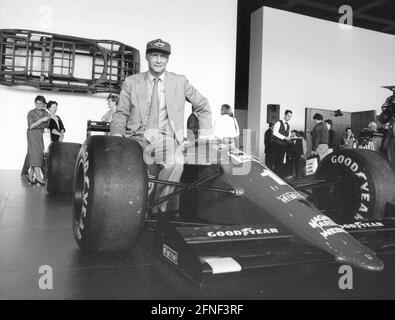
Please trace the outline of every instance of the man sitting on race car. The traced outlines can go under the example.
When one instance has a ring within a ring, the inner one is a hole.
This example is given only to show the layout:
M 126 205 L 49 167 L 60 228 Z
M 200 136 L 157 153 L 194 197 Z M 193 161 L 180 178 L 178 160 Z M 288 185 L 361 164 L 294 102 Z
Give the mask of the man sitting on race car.
M 157 39 L 147 43 L 146 52 L 146 59 L 148 63 L 148 71 L 130 76 L 125 79 L 120 96 L 120 101 L 111 123 L 111 134 L 117 136 L 123 136 L 137 140 L 142 145 L 144 152 L 144 158 L 146 162 L 161 164 L 161 170 L 158 179 L 179 182 L 183 169 L 183 161 L 182 145 L 184 137 L 184 115 L 185 101 L 192 103 L 192 111 L 198 116 L 200 138 L 204 135 L 208 136 L 212 135 L 212 119 L 211 110 L 208 100 L 195 89 L 188 81 L 185 76 L 166 71 L 166 67 L 171 51 L 170 43 Z M 157 184 L 156 198 L 166 196 L 174 190 L 173 186 Z M 163 202 L 157 210 L 166 211 L 167 202 Z

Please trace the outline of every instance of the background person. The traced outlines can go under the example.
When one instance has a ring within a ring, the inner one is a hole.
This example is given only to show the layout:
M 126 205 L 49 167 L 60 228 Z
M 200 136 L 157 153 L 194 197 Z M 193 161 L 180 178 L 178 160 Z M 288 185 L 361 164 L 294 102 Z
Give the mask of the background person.
M 192 111 L 190 115 L 187 120 L 187 140 L 190 141 L 194 141 L 198 139 L 199 133 L 199 122 L 198 117 L 196 113 Z
M 184 138 L 184 121 L 185 101 L 189 101 L 192 105 L 192 109 L 198 116 L 200 129 L 199 133 L 200 137 L 212 135 L 212 119 L 211 110 L 208 100 L 188 82 L 185 76 L 166 71 L 166 68 L 171 50 L 170 44 L 160 39 L 156 39 L 147 43 L 146 52 L 146 58 L 148 65 L 148 71 L 127 77 L 122 86 L 119 104 L 113 116 L 111 123 L 111 134 L 117 136 L 124 136 L 138 141 L 143 146 L 145 160 L 155 162 L 161 166 L 158 179 L 179 182 L 183 171 L 183 159 L 182 146 Z M 157 184 L 156 198 L 166 196 L 174 190 L 173 186 L 161 185 Z M 168 202 L 164 202 L 153 210 L 166 211 Z
M 41 168 L 43 164 L 44 148 L 43 138 L 43 134 L 44 128 L 48 127 L 48 121 L 53 117 L 46 110 L 46 99 L 40 95 L 35 98 L 35 108 L 29 111 L 27 117 L 28 126 L 27 131 L 28 154 L 29 158 L 29 163 L 31 170 L 29 171 L 28 180 L 32 185 L 38 183 L 44 185 L 45 183 L 42 179 L 42 175 Z
M 62 142 L 64 138 L 65 128 L 62 121 L 59 116 L 56 115 L 58 104 L 56 101 L 49 101 L 47 104 L 47 108 L 50 113 L 51 113 L 52 117 L 49 121 L 48 129 L 50 130 L 51 140 L 51 142 Z
M 315 125 L 311 133 L 312 139 L 312 155 L 318 155 L 320 160 L 322 160 L 329 152 L 328 144 L 329 138 L 329 132 L 328 127 L 324 124 L 322 115 L 318 113 L 317 113 L 313 115 L 313 120 L 315 124 Z
M 274 163 L 273 152 L 272 140 L 273 132 L 273 123 L 269 123 L 269 127 L 266 131 L 264 136 L 265 150 L 264 149 L 265 155 L 265 163 L 267 167 L 271 170 L 273 170 L 273 161 Z
M 216 120 L 214 128 L 214 135 L 218 138 L 227 142 L 234 144 L 236 139 L 239 135 L 239 127 L 238 123 L 233 114 L 231 108 L 228 104 L 223 104 L 221 107 L 221 116 Z
M 291 131 L 291 136 L 292 140 L 291 140 L 286 153 L 287 162 L 288 176 L 287 178 L 291 178 L 293 177 L 300 178 L 301 174 L 300 165 L 300 160 L 303 154 L 304 154 L 302 138 L 298 137 L 298 133 L 296 129 Z
M 336 134 L 335 130 L 332 129 L 333 125 L 333 124 L 332 120 L 328 119 L 324 121 L 326 123 L 328 130 L 328 147 L 330 152 L 334 152 L 333 151 L 335 147 L 335 144 Z
M 349 127 L 345 129 L 345 131 L 346 133 L 344 137 L 342 137 L 340 146 L 338 146 L 342 149 L 351 149 L 355 148 L 356 142 L 356 140 L 352 131 L 352 128 Z
M 111 121 L 116 110 L 117 106 L 119 103 L 119 96 L 118 96 L 114 94 L 109 94 L 107 98 L 107 103 L 109 110 L 102 116 L 101 120 L 107 122 L 111 122 Z
M 290 133 L 290 127 L 289 122 L 292 117 L 292 110 L 286 110 L 284 114 L 284 118 L 276 122 L 273 127 L 272 147 L 273 149 L 273 169 L 275 173 L 281 177 L 284 177 L 286 173 L 286 169 L 284 163 L 284 159 L 290 140 L 291 142 Z

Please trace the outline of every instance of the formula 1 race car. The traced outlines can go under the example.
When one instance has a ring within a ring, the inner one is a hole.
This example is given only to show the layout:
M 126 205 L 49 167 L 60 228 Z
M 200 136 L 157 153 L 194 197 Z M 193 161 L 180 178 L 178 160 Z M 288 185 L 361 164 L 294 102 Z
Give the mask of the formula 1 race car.
M 369 271 L 381 271 L 384 265 L 377 255 L 392 253 L 395 242 L 395 225 L 391 219 L 385 217 L 391 202 L 391 189 L 385 190 L 394 183 L 392 167 L 383 156 L 370 150 L 346 150 L 331 154 L 320 163 L 315 179 L 296 181 L 291 185 L 280 178 L 254 157 L 238 149 L 215 140 L 204 140 L 193 143 L 185 148 L 185 162 L 183 176 L 180 183 L 159 180 L 148 174 L 149 170 L 143 159 L 143 150 L 135 140 L 110 136 L 89 136 L 79 151 L 75 169 L 73 196 L 73 228 L 75 240 L 81 249 L 94 252 L 128 251 L 132 249 L 146 222 L 155 229 L 154 250 L 168 262 L 197 283 L 202 284 L 204 274 L 234 272 L 247 269 L 297 263 L 306 263 L 336 260 L 343 264 L 349 264 Z M 156 216 L 150 212 L 152 207 L 180 195 L 180 206 L 178 211 Z M 149 184 L 165 184 L 177 187 L 173 193 L 155 201 L 150 200 L 148 194 Z M 338 219 L 336 223 L 331 217 Z
M 381 271 L 385 266 L 378 256 L 395 253 L 395 224 L 393 219 L 395 196 L 393 189 L 395 178 L 393 166 L 382 154 L 365 149 L 340 150 L 330 154 L 321 161 L 314 177 L 300 180 L 285 181 L 270 170 L 258 159 L 243 151 L 217 140 L 204 140 L 186 144 L 184 152 L 185 158 L 184 172 L 180 183 L 159 180 L 156 176 L 157 166 L 148 166 L 143 160 L 143 150 L 135 140 L 111 136 L 90 136 L 91 131 L 108 131 L 108 123 L 88 122 L 88 134 L 77 155 L 78 145 L 73 150 L 73 157 L 77 158 L 74 166 L 70 165 L 66 177 L 74 168 L 73 189 L 69 184 L 65 192 L 72 192 L 73 204 L 73 230 L 75 239 L 80 249 L 93 252 L 131 251 L 145 224 L 154 230 L 154 251 L 168 263 L 198 284 L 202 284 L 205 275 L 292 264 L 335 261 L 371 271 Z M 159 184 L 176 186 L 175 191 L 167 196 L 156 200 L 149 193 L 149 186 Z M 179 197 L 179 207 L 177 211 L 156 215 L 150 210 L 161 203 Z M 51 156 L 51 147 L 47 158 L 57 158 Z M 52 148 L 63 148 L 61 143 Z

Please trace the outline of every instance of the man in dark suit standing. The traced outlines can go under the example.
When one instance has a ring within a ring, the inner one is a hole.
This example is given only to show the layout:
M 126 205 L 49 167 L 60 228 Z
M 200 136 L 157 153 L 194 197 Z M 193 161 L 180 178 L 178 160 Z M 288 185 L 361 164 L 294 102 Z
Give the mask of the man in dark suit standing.
M 267 167 L 271 170 L 273 170 L 273 148 L 272 144 L 273 128 L 273 123 L 269 123 L 269 127 L 266 131 L 264 137 L 265 151 L 264 149 L 265 155 L 265 163 Z
M 333 150 L 335 147 L 336 132 L 332 129 L 333 125 L 333 124 L 332 120 L 328 119 L 324 121 L 326 123 L 328 130 L 328 148 Z
M 179 182 L 182 174 L 184 161 L 182 150 L 184 135 L 184 117 L 185 101 L 189 101 L 192 105 L 192 110 L 198 116 L 200 131 L 200 137 L 212 135 L 212 117 L 211 110 L 208 100 L 188 82 L 185 76 L 166 71 L 166 67 L 171 53 L 171 46 L 167 42 L 157 39 L 147 43 L 146 52 L 146 59 L 148 63 L 148 71 L 127 77 L 123 84 L 119 104 L 111 122 L 111 135 L 122 136 L 134 139 L 142 145 L 144 152 L 144 160 L 149 164 L 155 163 L 161 166 L 158 179 Z M 173 186 L 157 184 L 156 199 L 165 196 L 174 190 Z M 167 202 L 163 202 L 158 209 L 165 212 L 167 206 Z
M 284 114 L 284 118 L 276 122 L 273 127 L 273 158 L 274 160 L 273 171 L 281 177 L 285 177 L 286 173 L 286 169 L 284 163 L 284 158 L 290 142 L 291 141 L 290 134 L 290 127 L 289 122 L 292 117 L 292 110 L 286 110 Z
M 312 155 L 317 155 L 319 156 L 319 160 L 321 160 L 328 154 L 329 150 L 328 146 L 329 138 L 329 131 L 326 125 L 323 121 L 323 117 L 321 114 L 317 113 L 313 115 L 313 120 L 315 124 L 315 125 L 311 133 L 312 137 Z

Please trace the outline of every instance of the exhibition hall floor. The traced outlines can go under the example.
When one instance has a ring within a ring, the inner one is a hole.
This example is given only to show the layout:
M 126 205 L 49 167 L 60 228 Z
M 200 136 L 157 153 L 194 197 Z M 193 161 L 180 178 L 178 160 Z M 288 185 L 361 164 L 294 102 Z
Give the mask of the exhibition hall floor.
M 79 250 L 74 240 L 71 225 L 71 204 L 70 197 L 55 197 L 47 194 L 45 187 L 30 187 L 25 180 L 19 177 L 19 171 L 0 170 L 0 299 L 161 299 L 196 299 L 200 300 L 225 299 L 395 299 L 395 256 L 383 256 L 385 268 L 384 272 L 374 273 L 354 269 L 353 276 L 352 289 L 340 290 L 339 285 L 339 264 L 322 264 L 291 266 L 223 275 L 207 278 L 203 288 L 198 288 L 175 270 L 158 259 L 152 252 L 152 233 L 145 229 L 134 250 L 126 254 L 88 254 Z M 53 273 L 53 289 L 42 290 L 39 284 L 42 276 L 39 272 L 40 266 L 50 266 Z

